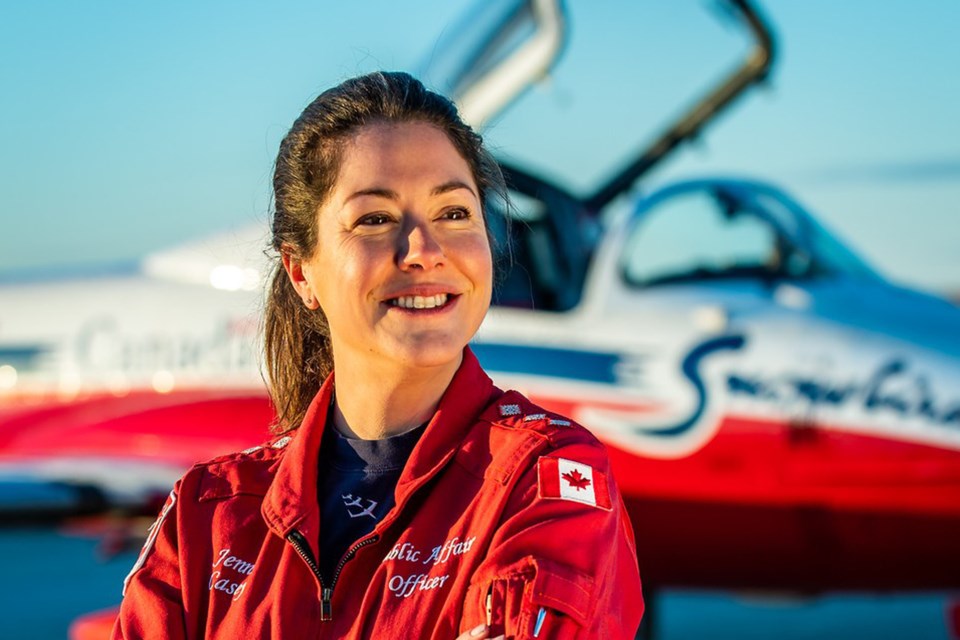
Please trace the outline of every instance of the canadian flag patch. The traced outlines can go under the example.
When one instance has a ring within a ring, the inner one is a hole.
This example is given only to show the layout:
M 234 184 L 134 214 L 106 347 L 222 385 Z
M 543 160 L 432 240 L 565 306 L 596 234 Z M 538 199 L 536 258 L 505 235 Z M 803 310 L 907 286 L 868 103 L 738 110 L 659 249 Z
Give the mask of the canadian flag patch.
M 541 457 L 538 461 L 538 491 L 541 498 L 566 500 L 578 502 L 610 511 L 612 507 L 605 474 L 585 464 L 558 457 Z

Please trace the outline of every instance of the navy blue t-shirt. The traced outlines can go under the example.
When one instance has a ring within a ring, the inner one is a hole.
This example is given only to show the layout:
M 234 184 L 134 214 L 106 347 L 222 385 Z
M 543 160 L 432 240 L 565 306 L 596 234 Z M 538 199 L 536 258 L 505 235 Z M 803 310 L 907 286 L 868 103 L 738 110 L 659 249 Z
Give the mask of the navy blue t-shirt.
M 425 428 L 425 424 L 409 432 L 379 440 L 364 440 L 347 438 L 338 432 L 332 424 L 327 424 L 319 453 L 318 500 L 321 512 L 320 541 L 320 568 L 325 584 L 329 586 L 340 560 L 352 544 L 370 532 L 395 504 L 394 490 L 403 468 Z

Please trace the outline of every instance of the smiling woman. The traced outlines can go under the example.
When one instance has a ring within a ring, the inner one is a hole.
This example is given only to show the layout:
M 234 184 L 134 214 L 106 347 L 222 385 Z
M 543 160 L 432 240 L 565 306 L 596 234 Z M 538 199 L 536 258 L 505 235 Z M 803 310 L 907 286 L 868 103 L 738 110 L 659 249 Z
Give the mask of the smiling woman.
M 340 386 L 359 388 L 416 372 L 413 380 L 451 379 L 460 361 L 463 348 L 477 330 L 491 301 L 492 261 L 477 187 L 469 166 L 451 143 L 444 131 L 426 122 L 368 124 L 343 145 L 338 181 L 316 216 L 317 242 L 312 255 L 301 257 L 292 246 L 282 245 L 284 268 L 306 308 L 324 313 L 331 333 L 334 362 L 347 365 L 336 367 Z M 430 417 L 433 407 L 419 406 L 418 393 L 410 393 L 410 410 L 392 406 L 389 415 L 372 416 L 360 421 L 361 437 L 375 437 L 416 427 Z M 369 390 L 365 390 L 363 403 L 368 406 Z
M 491 300 L 493 260 L 484 205 L 490 193 L 505 191 L 497 166 L 450 102 L 403 73 L 376 73 L 345 82 L 319 96 L 302 114 L 282 143 L 276 166 L 273 245 L 279 256 L 267 303 L 265 338 L 270 389 L 277 410 L 276 439 L 262 446 L 197 465 L 176 485 L 129 578 L 114 637 L 176 637 L 479 638 L 633 638 L 643 610 L 633 536 L 602 445 L 582 427 L 533 405 L 518 392 L 496 389 L 467 346 L 483 320 Z
M 369 256 L 374 249 L 413 252 L 405 258 L 417 262 L 416 251 L 435 250 L 435 233 L 445 226 L 452 227 L 446 235 L 476 237 L 476 230 L 487 231 L 481 204 L 491 195 L 507 196 L 497 162 L 483 149 L 481 138 L 462 122 L 451 102 L 422 88 L 407 87 L 406 74 L 375 74 L 359 78 L 326 92 L 306 108 L 282 142 L 274 177 L 275 211 L 273 222 L 273 247 L 281 256 L 286 269 L 276 268 L 266 312 L 266 355 L 273 397 L 278 409 L 280 431 L 297 427 L 319 387 L 334 366 L 328 314 L 336 311 L 319 306 L 318 293 L 310 289 L 323 283 L 302 280 L 304 265 L 318 277 L 326 260 L 328 291 L 339 287 L 338 272 L 355 266 L 336 264 L 340 255 Z M 399 298 L 456 292 L 420 290 L 392 292 Z M 431 209 L 410 209 L 410 197 L 428 198 Z M 419 274 L 420 286 L 435 277 L 455 278 L 448 267 L 441 276 Z M 429 229 L 414 217 L 430 215 L 433 222 Z M 394 277 L 393 287 L 401 287 L 402 279 Z M 411 185 L 426 192 L 410 193 Z M 489 242 L 483 249 L 489 257 Z M 402 239 L 407 248 L 396 245 Z M 426 240 L 425 248 L 415 244 Z

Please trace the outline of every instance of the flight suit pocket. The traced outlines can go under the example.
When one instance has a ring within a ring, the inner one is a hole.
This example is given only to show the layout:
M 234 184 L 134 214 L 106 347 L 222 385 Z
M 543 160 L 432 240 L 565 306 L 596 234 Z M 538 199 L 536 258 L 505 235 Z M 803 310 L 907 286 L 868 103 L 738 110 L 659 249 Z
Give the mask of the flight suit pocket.
M 556 638 L 576 638 L 587 627 L 594 598 L 594 584 L 592 578 L 558 562 L 532 557 L 528 557 L 491 578 L 477 580 L 468 590 L 460 633 L 481 623 L 488 623 L 492 628 L 491 636 L 505 634 L 507 638 L 516 640 Z

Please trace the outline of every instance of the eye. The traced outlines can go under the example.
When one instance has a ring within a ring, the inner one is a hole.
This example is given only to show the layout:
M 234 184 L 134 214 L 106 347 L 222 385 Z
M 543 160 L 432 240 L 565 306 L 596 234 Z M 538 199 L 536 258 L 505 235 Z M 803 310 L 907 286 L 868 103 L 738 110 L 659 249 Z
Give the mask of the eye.
M 471 212 L 467 208 L 461 207 L 456 207 L 444 211 L 443 218 L 451 220 L 465 220 L 471 218 Z
M 357 220 L 356 226 L 377 226 L 389 223 L 391 221 L 391 217 L 385 213 L 379 212 L 366 215 Z

